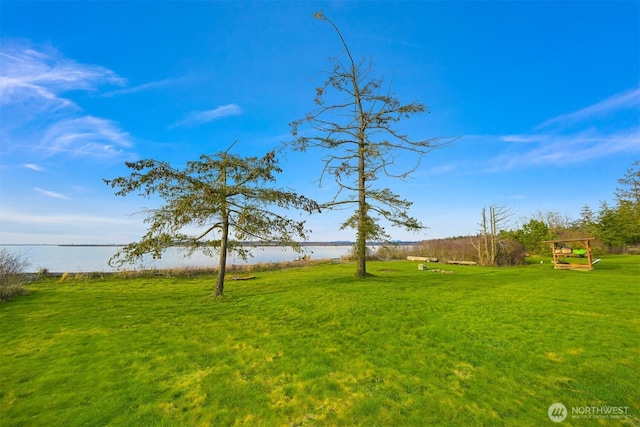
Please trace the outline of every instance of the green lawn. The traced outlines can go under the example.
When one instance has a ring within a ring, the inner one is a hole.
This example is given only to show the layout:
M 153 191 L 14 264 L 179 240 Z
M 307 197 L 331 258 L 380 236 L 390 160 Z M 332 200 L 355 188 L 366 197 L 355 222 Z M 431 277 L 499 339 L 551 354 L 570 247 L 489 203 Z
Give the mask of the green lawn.
M 561 401 L 567 408 L 593 406 L 629 407 L 627 419 L 576 420 L 570 415 L 561 425 L 640 425 L 640 256 L 605 257 L 592 272 L 556 271 L 547 263 L 504 269 L 460 266 L 439 266 L 456 274 L 419 271 L 414 261 L 371 262 L 368 270 L 376 276 L 363 281 L 353 278 L 354 264 L 326 264 L 287 270 L 255 273 L 255 280 L 226 282 L 226 298 L 214 302 L 211 298 L 214 277 L 66 279 L 50 279 L 30 285 L 30 294 L 0 305 L 0 426 L 89 426 L 360 425 L 364 426 L 497 425 L 553 425 L 546 412 L 551 404 Z

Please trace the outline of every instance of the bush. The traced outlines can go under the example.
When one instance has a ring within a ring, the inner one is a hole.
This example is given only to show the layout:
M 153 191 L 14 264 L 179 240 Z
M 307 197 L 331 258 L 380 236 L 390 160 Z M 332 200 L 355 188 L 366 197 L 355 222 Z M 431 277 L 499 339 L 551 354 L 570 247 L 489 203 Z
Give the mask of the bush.
M 341 260 L 350 262 L 358 260 L 357 250 L 354 244 L 351 248 L 348 253 L 341 256 Z M 378 254 L 374 247 L 366 247 L 366 260 L 375 260 L 379 259 Z
M 524 245 L 514 240 L 504 240 L 499 242 L 495 261 L 497 266 L 510 266 L 523 265 L 525 262 L 525 255 L 526 249 Z
M 30 264 L 27 259 L 20 255 L 11 253 L 5 248 L 0 251 L 0 301 L 6 301 L 16 296 L 24 294 L 28 291 L 23 287 L 27 281 L 27 277 L 24 273 L 24 269 Z
M 633 255 L 640 255 L 640 245 L 634 245 L 636 246 L 631 246 L 627 247 L 625 252 L 628 254 Z
M 407 256 L 415 256 L 416 254 L 415 245 L 403 245 L 387 244 L 379 246 L 375 252 L 375 258 L 381 260 L 395 260 L 406 259 Z

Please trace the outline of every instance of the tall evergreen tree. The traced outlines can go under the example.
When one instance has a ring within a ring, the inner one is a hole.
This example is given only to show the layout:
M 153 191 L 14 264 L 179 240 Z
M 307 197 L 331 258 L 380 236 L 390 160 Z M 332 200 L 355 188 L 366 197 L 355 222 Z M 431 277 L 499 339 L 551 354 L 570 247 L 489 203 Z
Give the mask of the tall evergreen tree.
M 624 176 L 617 181 L 622 186 L 616 189 L 617 208 L 619 219 L 623 222 L 623 226 L 625 235 L 625 244 L 630 245 L 640 244 L 640 160 L 636 160 L 626 172 Z
M 392 225 L 415 231 L 424 227 L 419 220 L 409 215 L 408 211 L 412 203 L 386 188 L 378 188 L 373 185 L 383 176 L 403 179 L 407 177 L 417 168 L 422 157 L 435 148 L 443 146 L 447 141 L 442 138 L 414 140 L 394 127 L 400 120 L 426 111 L 424 105 L 417 102 L 404 104 L 383 88 L 383 78 L 371 77 L 372 71 L 367 60 L 355 61 L 347 44 L 336 24 L 320 12 L 316 12 L 313 17 L 329 24 L 336 32 L 344 49 L 343 54 L 332 60 L 334 66 L 325 83 L 316 89 L 315 101 L 317 109 L 291 124 L 294 140 L 290 146 L 299 151 L 316 148 L 325 151 L 323 171 L 320 178 L 320 184 L 326 175 L 333 176 L 338 186 L 337 192 L 332 200 L 323 204 L 323 208 L 336 209 L 355 207 L 355 213 L 342 224 L 342 228 L 356 228 L 357 277 L 366 277 L 366 257 L 367 241 L 391 239 L 379 220 L 384 220 Z M 396 161 L 401 152 L 417 156 L 414 166 L 399 171 Z M 306 123 L 316 131 L 311 132 L 301 129 Z

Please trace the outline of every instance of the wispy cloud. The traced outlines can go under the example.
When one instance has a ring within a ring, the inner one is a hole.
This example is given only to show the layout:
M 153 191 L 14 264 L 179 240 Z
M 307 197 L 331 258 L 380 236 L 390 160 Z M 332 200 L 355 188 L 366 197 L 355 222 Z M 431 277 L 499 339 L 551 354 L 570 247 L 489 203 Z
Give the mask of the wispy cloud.
M 605 100 L 573 112 L 550 119 L 535 127 L 533 132 L 517 135 L 506 135 L 488 138 L 508 143 L 508 152 L 497 156 L 489 160 L 488 169 L 492 171 L 500 171 L 522 167 L 552 165 L 569 165 L 622 153 L 636 154 L 640 153 L 640 126 L 637 120 L 617 120 L 627 112 L 636 117 L 640 117 L 640 89 L 634 89 L 613 95 Z
M 23 165 L 25 168 L 40 172 L 44 171 L 44 168 L 36 164 L 34 164 L 28 163 L 30 164 L 25 164 Z
M 640 107 L 640 88 L 631 90 L 616 94 L 600 102 L 577 111 L 555 117 L 548 120 L 537 126 L 536 129 L 543 129 L 551 126 L 571 124 L 593 118 L 597 118 L 606 116 L 612 112 Z
M 54 109 L 75 107 L 75 103 L 63 96 L 66 91 L 79 90 L 92 91 L 105 84 L 111 84 L 122 85 L 126 81 L 109 69 L 96 65 L 78 63 L 65 57 L 55 49 L 48 47 L 37 49 L 23 43 L 18 43 L 3 40 L 3 45 L 0 57 L 0 105 L 20 105 L 38 103 L 42 109 Z
M 131 137 L 114 122 L 82 113 L 82 108 L 66 95 L 73 91 L 96 91 L 104 85 L 125 85 L 125 80 L 109 69 L 98 65 L 82 64 L 65 57 L 52 47 L 34 47 L 26 43 L 3 40 L 0 56 L 0 105 L 3 111 L 3 125 L 0 129 L 0 137 L 8 151 L 28 153 L 30 149 L 33 155 L 50 155 L 61 154 L 88 158 L 105 159 L 123 155 L 123 147 L 132 147 Z
M 71 200 L 71 198 L 63 194 L 47 190 L 42 189 L 38 187 L 35 187 L 34 190 L 39 193 L 43 195 L 48 197 L 66 200 Z
M 640 129 L 635 129 L 612 134 L 599 134 L 594 130 L 590 130 L 574 135 L 542 135 L 535 147 L 524 151 L 499 155 L 489 161 L 489 171 L 499 171 L 534 166 L 563 165 L 569 165 L 621 153 L 640 153 Z
M 425 169 L 425 175 L 437 175 L 448 174 L 465 168 L 464 162 L 450 162 L 446 163 L 431 167 L 432 168 Z
M 158 81 L 152 82 L 147 83 L 132 87 L 114 90 L 107 92 L 103 93 L 102 96 L 109 97 L 117 96 L 155 89 L 170 86 L 178 83 L 185 80 L 185 76 L 180 78 L 171 78 Z
M 179 127 L 189 127 L 196 126 L 218 119 L 229 116 L 238 115 L 242 113 L 241 108 L 235 104 L 230 104 L 221 106 L 211 110 L 191 112 L 183 119 L 171 125 L 170 128 Z
M 525 134 L 521 135 L 509 135 L 501 136 L 500 139 L 505 142 L 522 143 L 527 143 L 538 142 L 547 137 L 544 135 Z
M 46 131 L 40 142 L 40 149 L 49 155 L 64 153 L 77 157 L 110 158 L 119 156 L 123 154 L 123 147 L 131 147 L 132 143 L 129 134 L 120 130 L 116 124 L 109 120 L 88 116 L 65 119 L 52 124 Z

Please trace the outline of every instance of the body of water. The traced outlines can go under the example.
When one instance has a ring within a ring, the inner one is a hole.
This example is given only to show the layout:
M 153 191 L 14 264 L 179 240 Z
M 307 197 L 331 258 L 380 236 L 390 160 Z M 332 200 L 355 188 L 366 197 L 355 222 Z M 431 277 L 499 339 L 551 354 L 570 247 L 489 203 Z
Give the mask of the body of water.
M 68 246 L 46 245 L 4 245 L 0 247 L 29 260 L 29 265 L 25 272 L 37 272 L 44 268 L 51 272 L 71 272 L 75 273 L 84 272 L 111 272 L 117 270 L 108 266 L 108 261 L 120 248 L 116 246 Z M 352 247 L 348 245 L 320 245 L 318 246 L 304 246 L 304 253 L 297 253 L 289 248 L 283 247 L 257 247 L 252 249 L 253 258 L 249 258 L 247 262 L 230 255 L 227 263 L 239 265 L 287 261 L 293 261 L 306 254 L 313 259 L 321 259 L 338 258 L 348 253 Z M 162 269 L 188 267 L 216 267 L 218 263 L 218 256 L 208 257 L 199 252 L 195 252 L 191 256 L 185 257 L 185 250 L 178 248 L 170 248 L 162 253 L 162 259 L 155 259 L 150 255 L 145 256 L 141 262 L 131 265 L 125 264 L 121 270 L 146 269 Z

